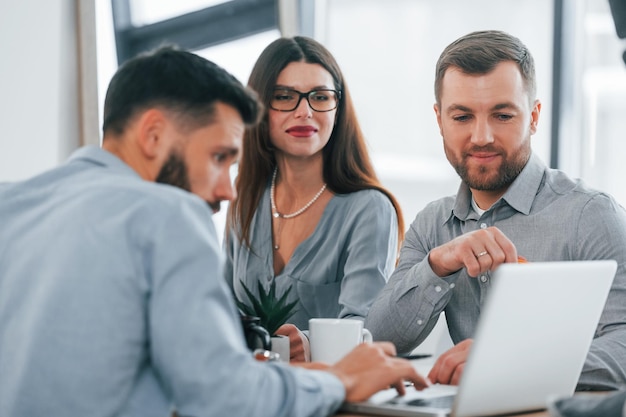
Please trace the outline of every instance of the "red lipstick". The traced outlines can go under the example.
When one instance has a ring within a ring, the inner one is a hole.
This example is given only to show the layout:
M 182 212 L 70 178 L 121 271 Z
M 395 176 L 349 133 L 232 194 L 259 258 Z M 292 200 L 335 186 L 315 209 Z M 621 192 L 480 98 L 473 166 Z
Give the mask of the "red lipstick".
M 316 133 L 318 131 L 315 127 L 307 125 L 303 125 L 301 126 L 294 126 L 287 129 L 286 132 L 291 135 L 297 137 L 309 137 Z

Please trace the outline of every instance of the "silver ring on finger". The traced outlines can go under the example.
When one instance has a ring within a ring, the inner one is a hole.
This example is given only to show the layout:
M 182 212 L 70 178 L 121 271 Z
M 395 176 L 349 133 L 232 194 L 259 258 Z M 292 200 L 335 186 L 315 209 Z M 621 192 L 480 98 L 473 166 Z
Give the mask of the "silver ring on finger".
M 483 256 L 488 255 L 488 252 L 487 251 L 483 251 L 475 255 L 477 259 L 478 259 Z

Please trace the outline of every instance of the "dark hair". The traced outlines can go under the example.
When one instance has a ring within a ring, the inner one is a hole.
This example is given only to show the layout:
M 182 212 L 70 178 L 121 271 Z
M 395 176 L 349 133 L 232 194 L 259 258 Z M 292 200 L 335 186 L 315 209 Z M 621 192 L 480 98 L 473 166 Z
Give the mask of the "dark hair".
M 435 97 L 438 105 L 440 103 L 443 78 L 447 69 L 451 67 L 456 67 L 467 74 L 486 74 L 493 70 L 499 63 L 506 61 L 512 61 L 517 64 L 523 79 L 531 103 L 535 100 L 536 92 L 536 81 L 534 60 L 528 48 L 517 38 L 507 33 L 500 31 L 476 31 L 468 34 L 458 39 L 446 47 L 439 57 L 436 67 L 435 88 Z
M 261 54 L 253 68 L 248 83 L 259 95 L 263 104 L 267 110 L 279 73 L 291 62 L 302 62 L 319 64 L 330 73 L 334 81 L 334 88 L 342 94 L 337 110 L 336 122 L 329 141 L 323 149 L 323 177 L 330 190 L 337 194 L 344 194 L 366 189 L 375 189 L 384 193 L 391 201 L 397 214 L 398 222 L 398 243 L 402 242 L 404 234 L 404 223 L 400 207 L 393 195 L 383 187 L 377 177 L 367 151 L 364 137 L 359 125 L 349 91 L 337 62 L 328 50 L 314 39 L 298 36 L 291 38 L 280 38 L 269 44 Z M 266 111 L 260 123 L 245 132 L 243 151 L 236 183 L 238 197 L 229 207 L 229 224 L 236 224 L 240 239 L 249 246 L 250 242 L 249 235 L 252 219 L 262 197 L 266 185 L 276 165 L 269 134 L 268 115 Z
M 239 112 L 245 124 L 257 123 L 262 108 L 255 93 L 241 84 L 238 80 L 218 65 L 190 52 L 180 50 L 174 46 L 163 46 L 151 52 L 141 54 L 123 64 L 117 71 L 110 82 L 105 99 L 103 130 L 104 134 L 111 133 L 116 136 L 123 133 L 129 121 L 140 111 L 153 107 L 161 107 L 172 112 L 184 122 L 180 125 L 192 129 L 209 124 L 214 114 L 214 106 L 218 101 L 232 106 Z

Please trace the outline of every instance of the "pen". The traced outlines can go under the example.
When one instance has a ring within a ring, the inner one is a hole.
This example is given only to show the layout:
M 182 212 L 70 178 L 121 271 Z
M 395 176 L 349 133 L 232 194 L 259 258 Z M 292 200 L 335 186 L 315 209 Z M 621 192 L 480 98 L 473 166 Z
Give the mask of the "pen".
M 432 357 L 432 354 L 406 354 L 404 355 L 398 355 L 398 357 L 403 358 L 409 360 L 423 359 L 427 358 Z

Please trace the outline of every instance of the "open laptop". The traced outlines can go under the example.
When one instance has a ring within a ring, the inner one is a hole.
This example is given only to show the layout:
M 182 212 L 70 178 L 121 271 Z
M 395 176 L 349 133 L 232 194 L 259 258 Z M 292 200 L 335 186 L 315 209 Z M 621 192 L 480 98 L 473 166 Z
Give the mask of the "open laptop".
M 362 403 L 344 403 L 342 410 L 346 412 L 391 416 L 428 417 L 464 417 L 494 415 L 544 409 L 550 397 L 572 395 L 574 391 L 609 292 L 617 267 L 615 260 L 591 261 L 551 262 L 501 265 L 493 274 L 492 287 L 481 314 L 471 351 L 458 387 L 435 385 L 421 392 L 409 387 L 405 396 L 399 397 L 393 389 L 381 391 Z

